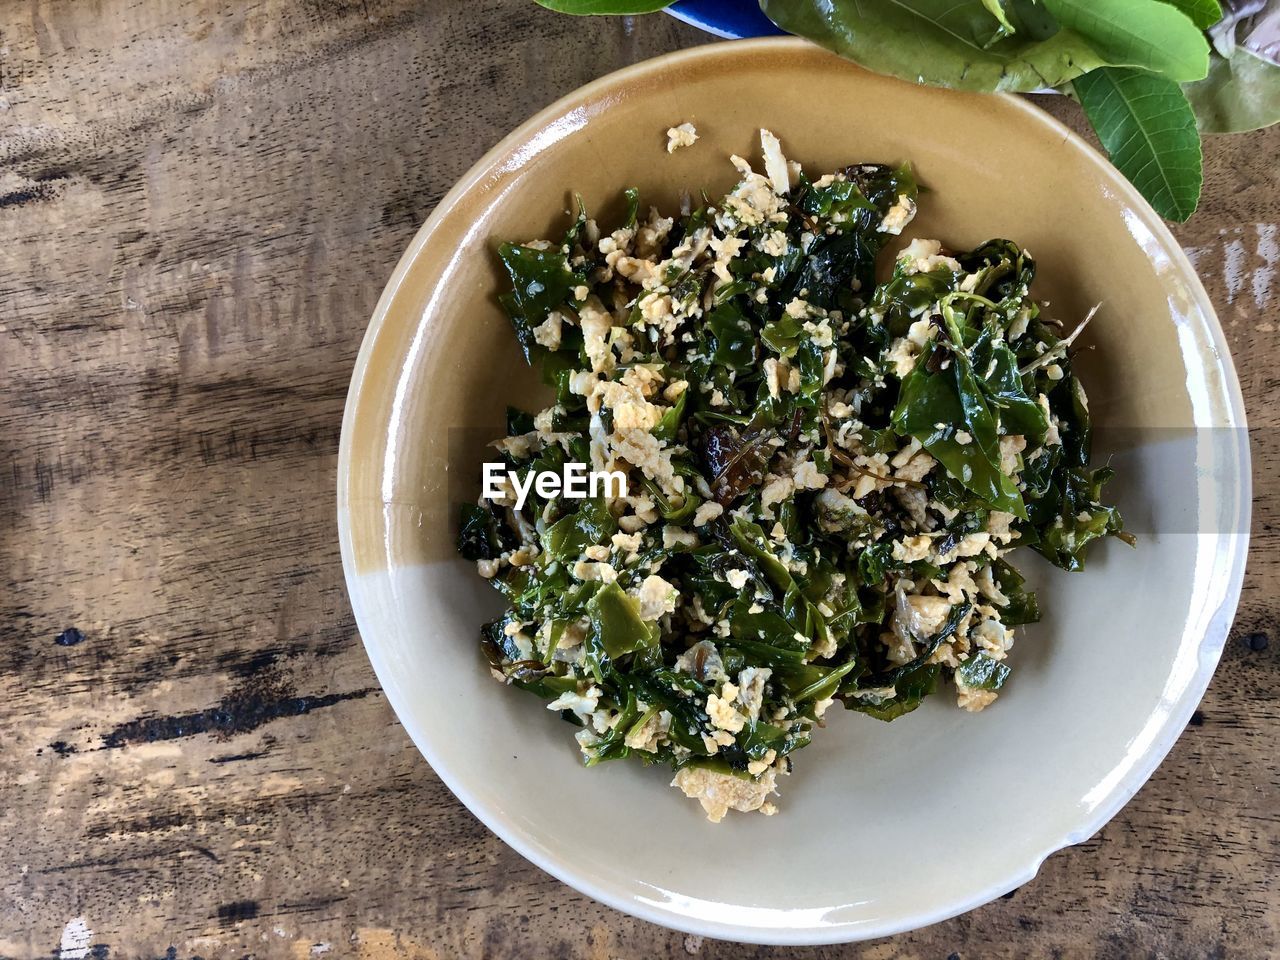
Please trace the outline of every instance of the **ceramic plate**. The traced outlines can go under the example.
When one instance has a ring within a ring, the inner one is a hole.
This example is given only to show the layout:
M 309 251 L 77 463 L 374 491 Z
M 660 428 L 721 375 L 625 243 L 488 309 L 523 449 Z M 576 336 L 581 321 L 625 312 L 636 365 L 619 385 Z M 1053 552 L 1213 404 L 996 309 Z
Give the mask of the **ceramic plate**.
M 380 302 L 358 357 L 344 419 L 337 481 L 341 549 L 352 603 L 372 664 L 400 720 L 438 775 L 481 820 L 528 859 L 591 897 L 653 922 L 712 937 L 774 943 L 822 943 L 884 936 L 967 911 L 1031 879 L 1045 856 L 1094 834 L 1140 787 L 1176 740 L 1211 677 L 1235 610 L 1247 545 L 1249 456 L 1239 391 L 1219 325 L 1191 266 L 1161 221 L 1098 154 L 1055 121 L 1021 99 L 927 89 L 872 75 L 799 40 L 783 38 L 710 45 L 651 60 L 593 82 L 521 125 L 478 163 L 444 199 L 405 252 Z M 668 784 L 671 772 L 626 762 L 582 769 L 569 727 L 537 699 L 493 682 L 477 649 L 478 627 L 502 608 L 496 593 L 453 553 L 457 506 L 476 496 L 485 442 L 501 435 L 506 404 L 530 406 L 544 396 L 494 298 L 500 281 L 494 249 L 500 238 L 540 238 L 562 229 L 573 190 L 605 217 L 616 215 L 619 188 L 636 185 L 647 202 L 674 205 L 682 187 L 721 193 L 736 180 L 728 155 L 755 156 L 760 126 L 779 134 L 788 155 L 818 173 L 857 161 L 910 162 L 929 191 L 909 232 L 965 249 L 993 237 L 1010 237 L 1032 250 L 1041 267 L 1035 290 L 1069 324 L 1102 301 L 1081 369 L 1099 431 L 1097 455 L 1119 471 L 1111 490 L 1140 540 L 1136 551 L 1115 540 L 1098 546 L 1085 573 L 1065 575 L 1028 556 L 1021 561 L 1039 589 L 1044 622 L 1019 633 L 1011 682 L 992 709 L 970 716 L 938 696 L 892 725 L 835 710 L 784 783 L 779 816 L 733 815 L 717 826 Z M 695 123 L 703 139 L 668 157 L 664 131 L 682 120 Z

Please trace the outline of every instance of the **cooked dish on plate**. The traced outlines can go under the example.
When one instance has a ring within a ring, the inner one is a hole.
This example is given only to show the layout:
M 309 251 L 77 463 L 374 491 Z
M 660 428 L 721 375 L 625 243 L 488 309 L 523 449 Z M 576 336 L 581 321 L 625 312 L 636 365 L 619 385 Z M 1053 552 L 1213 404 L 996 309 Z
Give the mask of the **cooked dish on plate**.
M 643 212 L 642 198 L 628 189 L 623 222 L 603 227 L 580 204 L 563 237 L 500 246 L 511 288 L 500 295 L 527 361 L 540 366 L 556 401 L 541 412 L 509 411 L 506 437 L 494 443 L 504 470 L 497 494 L 464 509 L 458 549 L 508 598 L 507 612 L 481 629 L 481 645 L 496 678 L 539 696 L 571 722 L 587 765 L 628 757 L 672 767 L 676 785 L 718 822 L 729 809 L 773 813 L 777 782 L 833 704 L 883 720 L 896 719 L 942 689 L 968 712 L 988 708 L 1008 681 L 1018 628 L 1039 619 L 1037 603 L 1009 556 L 1027 546 L 1066 571 L 1081 569 L 1088 544 L 1109 534 L 1133 541 L 1101 492 L 1111 470 L 1090 464 L 1090 422 L 1085 390 L 1072 372 L 1072 345 L 1088 317 L 1068 332 L 1033 299 L 1034 260 L 1013 242 L 996 238 L 970 251 L 951 251 L 936 239 L 913 239 L 898 253 L 887 281 L 876 283 L 878 256 L 908 227 L 921 201 L 910 169 L 863 163 L 812 178 L 785 157 L 778 137 L 761 130 L 761 169 L 735 155 L 739 183 L 721 199 L 687 195 L 679 210 Z M 625 478 L 625 487 L 575 499 L 532 480 L 572 463 Z M 671 129 L 669 149 L 693 148 L 697 132 L 687 123 Z

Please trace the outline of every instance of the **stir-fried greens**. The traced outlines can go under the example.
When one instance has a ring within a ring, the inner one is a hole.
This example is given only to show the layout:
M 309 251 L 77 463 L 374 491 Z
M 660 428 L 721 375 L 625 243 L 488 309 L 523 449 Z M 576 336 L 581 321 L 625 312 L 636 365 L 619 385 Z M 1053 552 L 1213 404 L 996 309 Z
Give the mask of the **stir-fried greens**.
M 679 217 L 640 216 L 639 197 L 629 190 L 626 221 L 607 234 L 581 209 L 561 241 L 500 247 L 512 288 L 502 297 L 525 355 L 555 388 L 555 404 L 535 415 L 510 410 L 506 438 L 494 444 L 518 478 L 573 462 L 628 475 L 628 496 L 576 499 L 532 493 L 519 511 L 512 493 L 465 508 L 459 548 L 510 601 L 506 614 L 482 629 L 482 645 L 495 677 L 540 696 L 572 723 L 587 765 L 630 756 L 676 769 L 675 783 L 718 821 L 728 809 L 774 811 L 767 798 L 833 702 L 886 721 L 908 713 L 947 681 L 966 710 L 983 709 L 1006 683 L 1015 628 L 1038 619 L 1037 601 L 1005 554 L 1026 545 L 1067 571 L 1081 569 L 1087 544 L 1108 534 L 1124 537 L 1120 515 L 1099 499 L 1110 470 L 1091 468 L 1089 411 L 1059 324 L 1042 316 L 1030 293 L 1035 263 L 1006 239 L 948 256 L 936 241 L 913 240 L 898 258 L 888 281 L 875 285 L 876 254 L 915 216 L 916 186 L 909 170 L 863 163 L 812 181 L 783 157 L 777 138 L 762 130 L 765 174 L 734 156 L 742 180 L 719 202 L 685 203 Z

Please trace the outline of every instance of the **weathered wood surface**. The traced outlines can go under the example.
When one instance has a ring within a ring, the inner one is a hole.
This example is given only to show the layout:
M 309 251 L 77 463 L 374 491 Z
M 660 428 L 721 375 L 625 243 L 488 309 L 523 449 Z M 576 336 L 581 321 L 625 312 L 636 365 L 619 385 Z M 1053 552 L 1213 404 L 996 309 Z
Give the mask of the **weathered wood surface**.
M 0 4 L 0 821 L 0 956 L 92 955 L 446 957 L 769 957 L 783 952 L 688 939 L 595 905 L 529 865 L 487 832 L 442 786 L 395 722 L 362 652 L 341 581 L 332 504 L 339 423 L 350 368 L 380 287 L 409 238 L 453 180 L 514 124 L 571 88 L 623 64 L 707 38 L 663 16 L 590 22 L 552 15 L 523 0 L 97 0 Z M 1280 131 L 1209 142 L 1207 198 L 1194 222 L 1178 229 L 1219 308 L 1239 367 L 1253 425 L 1256 493 L 1253 554 L 1238 620 L 1218 674 L 1192 725 L 1147 787 L 1097 838 L 1051 858 L 1033 883 L 970 915 L 892 940 L 807 954 L 875 958 L 1108 957 L 1268 957 L 1279 950 L 1277 759 L 1278 487 Z M 1072 105 L 1054 100 L 1047 106 L 1079 128 Z

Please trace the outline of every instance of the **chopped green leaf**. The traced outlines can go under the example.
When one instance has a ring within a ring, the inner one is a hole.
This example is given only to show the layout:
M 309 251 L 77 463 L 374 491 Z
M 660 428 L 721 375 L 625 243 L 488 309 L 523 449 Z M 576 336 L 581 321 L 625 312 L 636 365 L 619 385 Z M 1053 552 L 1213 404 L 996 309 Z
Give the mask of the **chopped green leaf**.
M 504 242 L 499 249 L 499 257 L 508 274 L 512 285 L 510 293 L 500 299 L 510 318 L 527 362 L 531 363 L 546 351 L 535 340 L 533 330 L 544 321 L 551 310 L 565 303 L 571 289 L 579 280 L 571 270 L 564 253 L 557 249 L 542 250 Z
M 958 682 L 962 682 L 966 687 L 987 690 L 1000 690 L 1011 671 L 1008 666 L 981 653 L 972 656 L 958 667 L 955 672 Z
M 995 420 L 964 351 L 950 354 L 953 360 L 946 369 L 929 372 L 930 360 L 941 347 L 932 345 L 903 382 L 899 400 L 891 416 L 894 429 L 919 441 L 930 454 L 943 463 L 951 475 L 993 508 L 1025 517 L 1025 508 L 1015 482 L 1001 470 L 1001 457 Z M 971 437 L 966 443 L 957 435 L 963 432 Z
M 639 614 L 639 601 L 627 594 L 614 582 L 599 589 L 587 605 L 590 627 L 587 642 L 600 645 L 612 660 L 657 643 L 657 634 L 654 626 L 642 620 Z

